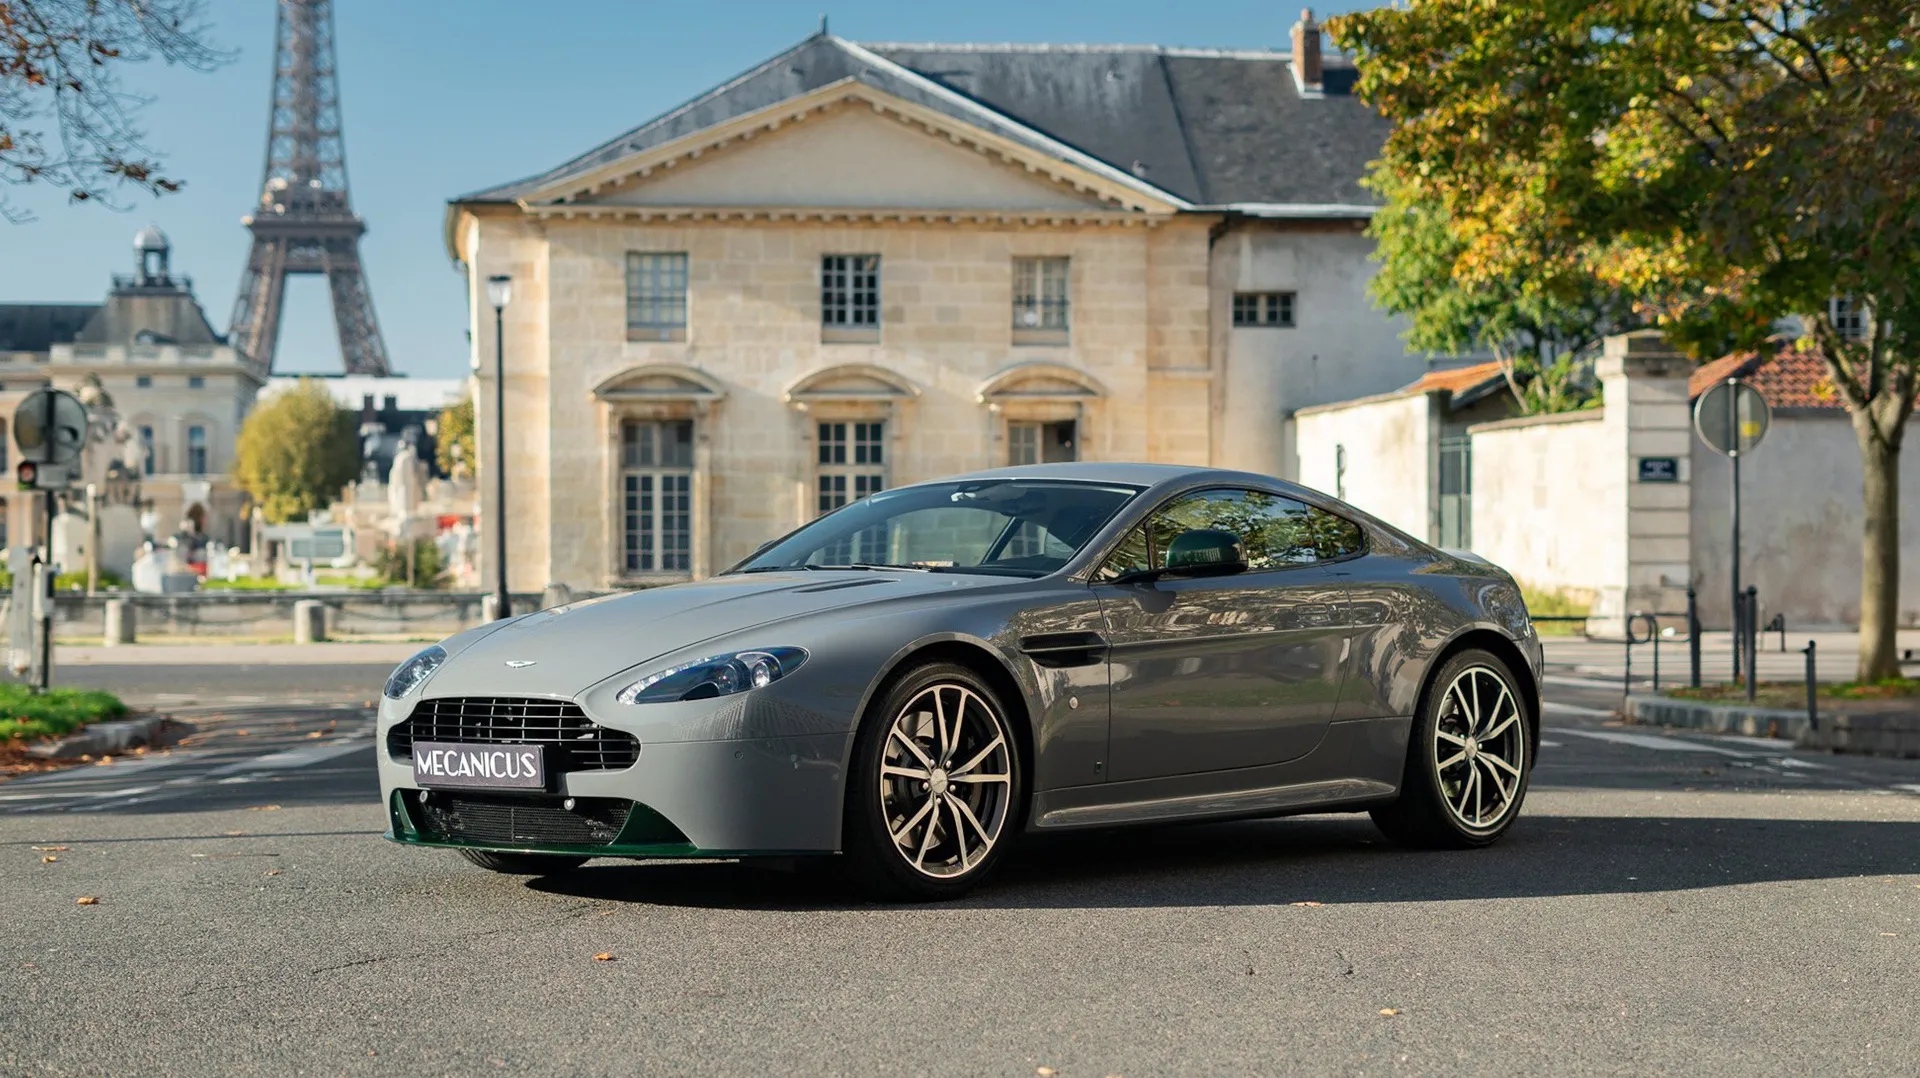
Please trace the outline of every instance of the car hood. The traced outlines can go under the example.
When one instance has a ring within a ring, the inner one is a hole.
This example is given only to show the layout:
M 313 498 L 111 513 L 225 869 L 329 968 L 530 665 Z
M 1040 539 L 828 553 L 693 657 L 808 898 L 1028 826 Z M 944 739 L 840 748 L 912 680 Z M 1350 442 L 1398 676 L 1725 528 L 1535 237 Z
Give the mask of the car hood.
M 804 572 L 728 575 L 699 582 L 635 591 L 544 610 L 508 622 L 452 656 L 425 686 L 425 696 L 508 695 L 573 695 L 619 672 L 706 641 L 832 609 L 850 609 L 1010 582 L 1006 577 L 854 571 Z M 808 641 L 771 637 L 749 641 L 750 646 L 806 646 Z

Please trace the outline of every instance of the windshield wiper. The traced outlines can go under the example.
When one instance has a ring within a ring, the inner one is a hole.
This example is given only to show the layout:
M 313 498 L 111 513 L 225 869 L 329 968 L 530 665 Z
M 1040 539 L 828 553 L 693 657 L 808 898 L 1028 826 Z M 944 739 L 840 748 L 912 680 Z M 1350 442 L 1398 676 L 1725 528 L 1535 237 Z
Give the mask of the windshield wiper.
M 934 567 L 905 564 L 871 563 L 847 563 L 845 564 L 810 564 L 804 567 L 813 570 L 897 571 L 932 572 Z

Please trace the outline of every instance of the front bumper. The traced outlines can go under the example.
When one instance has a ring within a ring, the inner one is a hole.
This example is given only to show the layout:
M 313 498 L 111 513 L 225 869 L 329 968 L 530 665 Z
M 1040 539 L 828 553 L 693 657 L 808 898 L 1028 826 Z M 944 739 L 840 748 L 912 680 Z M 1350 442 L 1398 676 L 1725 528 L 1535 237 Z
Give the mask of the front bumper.
M 404 704 L 388 715 L 390 701 L 383 703 L 376 755 L 383 800 L 389 819 L 388 839 L 405 844 L 500 851 L 624 857 L 711 857 L 829 853 L 839 850 L 846 733 L 701 741 L 642 742 L 637 763 L 622 770 L 561 772 L 548 791 L 432 791 L 423 805 L 410 761 L 391 754 L 386 732 L 411 709 Z M 551 816 L 570 797 L 587 810 L 580 837 L 568 841 L 568 821 Z M 472 809 L 468 816 L 489 821 L 486 827 L 447 828 L 444 814 L 463 802 Z M 555 826 L 516 826 L 500 823 L 500 811 L 518 805 L 527 819 L 545 820 Z M 442 812 L 429 811 L 437 799 Z

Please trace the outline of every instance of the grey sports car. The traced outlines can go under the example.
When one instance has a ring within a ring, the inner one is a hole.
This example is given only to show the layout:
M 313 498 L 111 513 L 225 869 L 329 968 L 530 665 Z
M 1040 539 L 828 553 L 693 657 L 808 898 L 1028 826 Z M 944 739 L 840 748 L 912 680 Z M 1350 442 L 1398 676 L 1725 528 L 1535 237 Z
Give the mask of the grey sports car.
M 386 684 L 379 716 L 378 772 L 395 842 L 457 849 L 481 867 L 514 874 L 568 871 L 593 858 L 836 856 L 866 892 L 892 900 L 954 897 L 981 882 L 1022 832 L 1335 811 L 1366 811 L 1393 840 L 1424 847 L 1477 847 L 1498 839 L 1520 811 L 1538 744 L 1540 646 L 1513 578 L 1485 562 L 1442 552 L 1340 502 L 1294 484 L 1252 474 L 1166 465 L 1076 463 L 1003 469 L 883 491 L 817 519 L 708 580 L 625 593 L 505 619 L 458 634 L 402 663 Z

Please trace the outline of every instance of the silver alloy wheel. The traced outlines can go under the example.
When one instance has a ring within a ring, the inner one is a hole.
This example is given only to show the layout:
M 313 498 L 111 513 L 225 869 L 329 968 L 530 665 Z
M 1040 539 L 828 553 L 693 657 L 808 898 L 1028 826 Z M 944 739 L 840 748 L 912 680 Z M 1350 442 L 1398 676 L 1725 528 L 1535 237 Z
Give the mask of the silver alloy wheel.
M 1440 793 L 1458 824 L 1473 832 L 1485 832 L 1497 828 L 1512 811 L 1525 773 L 1527 743 L 1518 700 L 1498 671 L 1477 664 L 1460 673 L 1447 688 L 1435 726 L 1432 752 Z
M 1011 744 L 999 715 L 981 696 L 963 684 L 948 681 L 934 684 L 914 696 L 892 722 L 882 754 L 879 791 L 881 811 L 898 852 L 915 871 L 938 879 L 961 876 L 979 865 L 996 844 L 1008 818 L 1012 784 Z

